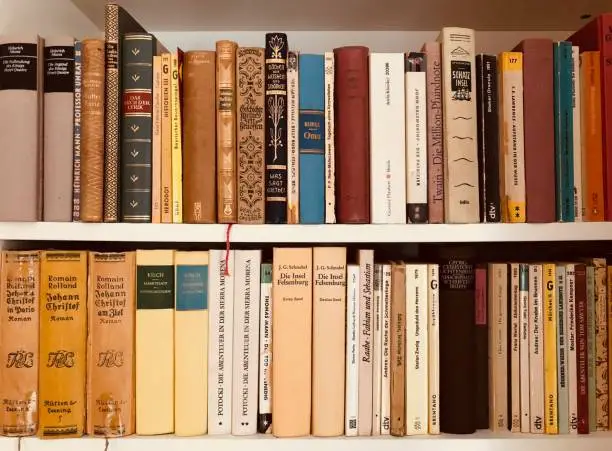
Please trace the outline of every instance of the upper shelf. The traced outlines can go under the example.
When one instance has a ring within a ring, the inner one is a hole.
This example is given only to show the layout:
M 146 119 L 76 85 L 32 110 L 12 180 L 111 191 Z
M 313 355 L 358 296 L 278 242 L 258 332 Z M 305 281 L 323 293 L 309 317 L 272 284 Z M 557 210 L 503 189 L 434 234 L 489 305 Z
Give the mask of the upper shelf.
M 583 15 L 596 15 L 610 9 L 609 0 L 516 0 L 512 1 L 488 0 L 387 0 L 383 1 L 367 0 L 267 0 L 263 1 L 247 0 L 118 0 L 119 4 L 123 6 L 149 31 L 265 30 L 270 31 L 310 30 L 359 30 L 378 31 L 401 30 L 406 31 L 438 30 L 444 26 L 464 26 L 482 30 L 576 30 L 584 23 Z M 104 28 L 104 2 L 100 0 L 72 0 L 100 29 Z

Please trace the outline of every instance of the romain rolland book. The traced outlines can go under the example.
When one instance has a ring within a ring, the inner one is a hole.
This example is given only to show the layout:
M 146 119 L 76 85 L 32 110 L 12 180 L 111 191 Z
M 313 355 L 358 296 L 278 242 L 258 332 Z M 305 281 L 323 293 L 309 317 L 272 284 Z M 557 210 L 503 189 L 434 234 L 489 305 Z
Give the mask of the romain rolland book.
M 135 433 L 134 378 L 134 330 L 136 295 L 135 285 L 136 261 L 134 252 L 108 253 L 89 252 L 88 320 L 88 358 L 87 381 L 87 434 L 108 437 L 129 435 Z
M 273 350 L 272 411 L 274 415 L 273 434 L 278 437 L 309 436 L 311 425 L 312 310 L 312 248 L 273 248 L 273 329 L 274 333 Z
M 271 433 L 272 418 L 271 407 L 272 353 L 272 264 L 268 263 L 261 264 L 260 307 L 260 332 L 259 355 L 259 387 L 258 410 L 258 432 L 264 434 Z
M 75 42 L 73 37 L 58 37 L 45 40 L 44 57 L 44 167 L 43 182 L 44 186 L 43 217 L 44 221 L 65 222 L 70 222 L 72 218 L 73 203 L 72 192 L 74 124 L 74 65 Z
M 86 408 L 86 350 L 87 318 L 87 253 L 78 251 L 44 251 L 41 256 L 40 277 L 40 298 L 43 302 L 40 314 L 40 339 L 39 394 L 38 398 L 39 408 L 38 436 L 43 438 L 80 437 L 84 431 Z
M 120 159 L 120 209 L 122 222 L 152 222 L 152 149 L 153 127 L 152 119 L 153 107 L 153 58 L 155 50 L 156 40 L 151 34 L 128 33 L 122 37 L 122 107 Z
M 136 408 L 136 434 L 141 435 L 151 435 L 174 433 L 174 318 L 175 296 L 174 250 L 136 250 L 136 288 L 135 357 L 136 379 L 135 386 Z
M 0 387 L 0 395 L 3 402 L 1 418 L 2 434 L 10 436 L 28 436 L 36 433 L 38 418 L 38 408 L 37 403 L 38 391 L 39 351 L 39 327 L 40 253 L 36 251 L 6 251 L 2 252 L 0 287 L 1 292 L 0 303 L 0 353 L 7 359 L 0 369 L 0 376 L 2 380 Z
M 80 221 L 80 207 L 81 173 L 81 138 L 82 104 L 82 42 L 77 40 L 74 44 L 74 100 L 73 111 L 74 115 L 73 126 L 73 163 L 72 186 L 72 221 Z
M 7 169 L 0 181 L 0 188 L 3 193 L 9 193 L 0 205 L 0 221 L 37 221 L 41 219 L 42 197 L 41 189 L 43 126 L 42 120 L 43 80 L 43 40 L 33 34 L 29 36 L 5 36 L 0 39 L 0 56 L 2 60 L 0 75 L 0 167 Z
M 237 194 L 238 222 L 245 224 L 263 224 L 265 217 L 265 120 L 264 61 L 264 48 L 242 47 L 237 50 L 237 151 L 237 178 Z
M 266 194 L 265 219 L 267 223 L 287 223 L 287 128 L 287 63 L 288 45 L 286 33 L 267 33 L 265 37 L 265 139 L 265 160 L 266 166 L 265 183 Z

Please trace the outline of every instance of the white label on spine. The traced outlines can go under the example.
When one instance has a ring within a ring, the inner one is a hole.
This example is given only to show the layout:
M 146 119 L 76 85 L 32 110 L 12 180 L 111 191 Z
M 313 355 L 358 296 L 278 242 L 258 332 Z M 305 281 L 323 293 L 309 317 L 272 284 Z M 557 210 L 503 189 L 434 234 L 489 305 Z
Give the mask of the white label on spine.
M 429 281 L 428 302 L 428 310 L 429 314 L 428 321 L 429 328 L 428 329 L 429 379 L 428 383 L 429 395 L 429 434 L 440 434 L 439 409 L 439 339 L 439 266 L 436 264 L 428 264 Z
M 530 361 L 529 365 L 530 377 L 530 391 L 531 395 L 530 400 L 531 433 L 544 433 L 544 374 L 543 345 L 542 290 L 542 265 L 538 264 L 531 264 L 529 267 L 529 311 L 530 341 Z
M 427 137 L 426 116 L 427 112 L 426 93 L 426 72 L 405 72 L 406 92 L 406 175 L 407 179 L 406 186 L 406 204 L 427 204 L 428 198 L 427 185 Z
M 335 163 L 334 106 L 334 56 L 333 52 L 325 52 L 325 128 L 326 132 L 325 141 L 325 167 L 326 179 L 325 202 L 325 224 L 331 224 L 336 223 L 335 208 Z
M 347 287 L 346 350 L 346 385 L 345 408 L 345 436 L 357 436 L 358 424 L 359 364 L 359 300 L 360 296 L 359 273 L 359 265 L 348 265 L 347 270 Z
M 260 305 L 260 340 L 259 355 L 260 359 L 259 366 L 259 407 L 258 405 L 259 414 L 268 414 L 272 412 L 272 408 L 271 397 L 272 393 L 271 388 L 272 376 L 271 372 L 272 358 L 272 295 L 272 282 L 261 282 Z
M 374 304 L 374 309 L 373 313 L 374 317 L 373 328 L 374 332 L 373 341 L 373 400 L 372 435 L 380 435 L 381 428 L 382 374 L 382 307 L 383 289 L 382 285 L 383 271 L 382 265 L 376 263 L 374 271 L 374 290 L 373 294 Z

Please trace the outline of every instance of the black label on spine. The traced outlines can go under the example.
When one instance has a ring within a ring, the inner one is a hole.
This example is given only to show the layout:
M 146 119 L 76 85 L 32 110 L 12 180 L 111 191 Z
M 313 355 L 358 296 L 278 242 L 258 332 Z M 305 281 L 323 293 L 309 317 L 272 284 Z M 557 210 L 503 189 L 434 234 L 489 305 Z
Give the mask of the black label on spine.
M 74 46 L 49 46 L 44 49 L 45 72 L 44 85 L 44 89 L 45 93 L 62 92 L 74 92 Z
M 137 266 L 137 309 L 174 309 L 174 266 Z
M 471 101 L 471 92 L 472 88 L 471 79 L 471 66 L 470 62 L 464 61 L 450 61 L 451 75 L 451 88 L 453 100 L 467 101 Z
M 37 80 L 38 66 L 38 45 L 29 43 L 10 43 L 0 45 L 0 58 L 1 62 L 0 79 L 0 90 L 29 90 L 36 91 L 38 86 Z

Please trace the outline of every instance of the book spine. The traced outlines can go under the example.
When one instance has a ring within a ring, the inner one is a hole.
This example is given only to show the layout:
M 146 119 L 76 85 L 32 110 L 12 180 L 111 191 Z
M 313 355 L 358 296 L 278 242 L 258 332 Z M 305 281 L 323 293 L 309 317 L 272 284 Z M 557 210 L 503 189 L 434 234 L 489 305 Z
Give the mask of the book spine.
M 490 422 L 489 389 L 490 384 L 489 375 L 489 337 L 488 318 L 489 310 L 487 306 L 488 285 L 487 284 L 487 266 L 483 264 L 475 268 L 474 275 L 475 282 L 474 297 L 475 352 L 475 371 L 476 389 L 474 407 L 475 429 L 489 429 Z
M 578 423 L 578 394 L 577 371 L 577 334 L 576 311 L 576 291 L 575 264 L 566 264 L 566 278 L 565 319 L 567 330 L 567 370 L 566 374 L 568 389 L 568 412 L 569 432 L 573 434 L 577 433 Z
M 566 286 L 566 269 L 564 265 L 556 265 L 557 311 L 557 363 L 558 385 L 558 422 L 559 434 L 565 434 L 569 433 L 569 395 L 567 355 L 567 330 L 565 306 L 567 293 Z
M 520 431 L 526 433 L 530 433 L 530 394 L 529 371 L 529 265 L 525 264 L 519 264 L 519 308 L 520 318 L 519 322 L 520 374 L 520 407 L 521 411 L 520 418 Z
M 577 430 L 578 434 L 588 434 L 590 429 L 589 424 L 588 367 L 588 340 L 589 342 L 587 323 L 587 278 L 585 265 L 578 263 L 575 267 L 575 292 L 576 314 L 576 335 L 577 357 L 577 374 L 576 372 L 578 390 L 577 403 Z
M 182 176 L 182 112 L 182 100 L 181 96 L 182 92 L 183 52 L 179 49 L 176 51 L 171 54 L 171 63 L 170 67 L 171 73 L 170 89 L 171 93 L 171 130 L 172 186 L 172 223 L 183 223 Z
M 237 214 L 239 223 L 248 224 L 263 224 L 265 220 L 265 139 L 264 124 L 265 120 L 264 87 L 264 48 L 237 48 L 237 86 L 238 90 L 237 109 L 237 147 L 238 175 L 237 189 L 238 193 Z
M 347 299 L 346 322 L 346 373 L 345 416 L 345 436 L 358 436 L 359 405 L 358 403 L 359 395 L 359 329 L 360 305 L 359 301 L 360 285 L 360 272 L 359 265 L 348 264 L 347 269 Z
M 128 33 L 122 37 L 122 93 L 121 141 L 120 152 L 120 200 L 121 222 L 152 222 L 152 142 L 153 126 L 152 121 L 153 99 L 152 95 L 153 81 L 153 57 L 155 41 L 152 35 Z
M 588 402 L 589 432 L 596 432 L 596 413 L 597 409 L 596 400 L 596 345 L 595 322 L 596 288 L 595 290 L 595 271 L 593 265 L 587 265 L 586 269 L 587 291 L 587 333 L 588 337 L 587 346 Z
M 489 342 L 492 347 L 490 367 L 490 402 L 490 424 L 493 431 L 499 432 L 508 430 L 508 358 L 508 272 L 506 264 L 489 264 L 488 272 L 491 276 L 488 282 L 488 298 L 490 302 L 489 317 Z
M 544 358 L 543 335 L 543 311 L 542 304 L 543 300 L 542 289 L 542 265 L 538 264 L 529 264 L 529 309 L 530 313 L 529 320 L 530 337 L 529 341 L 530 351 L 529 367 L 530 379 L 530 414 L 531 422 L 530 433 L 544 433 Z
M 545 427 L 546 434 L 558 434 L 558 398 L 557 383 L 558 379 L 557 368 L 557 331 L 558 327 L 557 320 L 557 312 L 555 278 L 555 264 L 545 263 L 543 267 L 543 327 L 544 361 L 544 391 L 545 409 L 544 413 Z
M 325 60 L 325 158 L 325 224 L 331 224 L 336 223 L 335 204 L 336 204 L 335 195 L 335 121 L 334 110 L 335 88 L 334 84 L 335 70 L 335 64 L 333 52 L 327 52 L 324 54 Z
M 81 147 L 82 99 L 82 41 L 75 41 L 74 52 L 74 104 L 73 108 L 74 114 L 73 139 L 73 167 L 72 190 L 72 220 L 76 222 L 80 220 L 80 202 L 81 180 Z
M 508 341 L 509 351 L 508 359 L 510 367 L 509 369 L 510 373 L 510 402 L 508 406 L 509 428 L 512 432 L 520 432 L 521 426 L 521 403 L 520 380 L 521 376 L 520 367 L 520 334 L 519 330 L 520 324 L 520 276 L 518 263 L 511 263 L 510 268 L 509 317 Z
M 237 43 L 231 41 L 218 41 L 216 45 L 217 69 L 217 88 L 216 92 L 217 96 L 217 218 L 219 223 L 235 223 L 237 219 L 236 176 L 236 58 Z
M 497 60 L 496 55 L 485 55 L 481 54 L 476 56 L 477 88 L 478 145 L 480 184 L 480 221 L 495 223 L 501 221 L 499 166 L 500 162 L 499 149 L 498 85 Z
M 258 424 L 257 428 L 259 433 L 266 434 L 271 433 L 272 419 L 271 389 L 272 379 L 271 369 L 272 365 L 272 299 L 271 295 L 272 289 L 272 265 L 268 263 L 261 264 L 260 309 L 260 331 L 259 354 L 259 386 L 258 409 Z
M 300 147 L 302 123 L 300 97 L 302 85 L 306 82 L 300 74 L 300 69 L 302 57 L 299 52 L 289 51 L 287 59 L 287 153 L 287 223 L 292 224 L 299 224 L 301 212 L 300 209 L 300 185 L 301 181 L 300 172 Z
M 302 54 L 299 58 L 299 121 L 298 125 L 299 133 L 299 168 L 298 211 L 299 223 L 306 224 L 325 224 L 325 94 L 324 90 L 325 84 L 324 55 Z
M 440 351 L 439 340 L 439 266 L 436 264 L 428 264 L 428 317 L 427 321 L 428 325 L 427 333 L 428 345 L 428 395 L 429 399 L 428 414 L 428 433 L 437 436 L 440 432 L 439 417 L 440 419 L 439 404 L 440 391 L 439 386 L 439 355 Z
M 372 305 L 374 270 L 374 250 L 359 250 L 359 254 L 358 259 L 360 268 L 359 323 L 359 389 L 358 400 L 359 404 L 358 427 L 358 435 L 363 436 L 369 436 L 372 432 L 373 375 L 372 356 Z
M 406 101 L 405 105 L 406 111 L 406 126 L 405 130 L 406 136 L 406 214 L 409 223 L 426 223 L 428 219 L 427 188 L 428 171 L 427 166 L 427 132 L 426 128 L 427 120 L 425 54 L 412 52 L 406 55 L 405 62 Z
M 162 61 L 162 108 L 161 131 L 162 135 L 161 162 L 161 200 L 162 204 L 161 223 L 172 223 L 172 147 L 171 136 L 172 132 L 171 111 L 171 57 L 170 53 L 164 53 L 161 55 Z
M 153 86 L 152 117 L 152 157 L 151 168 L 152 172 L 151 193 L 152 212 L 151 223 L 161 223 L 161 184 L 162 162 L 161 150 L 162 142 L 161 122 L 162 104 L 162 73 L 161 56 L 153 56 Z
M 369 59 L 370 75 L 369 79 L 370 91 L 370 180 L 371 222 L 377 224 L 406 223 L 406 165 L 405 106 L 404 53 L 371 53 Z
M 381 321 L 382 325 L 382 358 L 381 397 L 381 435 L 389 435 L 391 423 L 391 331 L 391 265 L 384 263 L 383 268 L 381 288 L 382 290 L 382 317 Z
M 612 158 L 608 156 L 612 153 L 612 137 L 609 131 L 612 130 L 612 67 L 609 63 L 612 53 L 612 40 L 610 37 L 609 31 L 612 26 L 612 21 L 609 14 L 604 14 L 598 18 L 596 32 L 599 46 L 601 60 L 600 61 L 602 83 L 602 105 L 603 125 L 602 130 L 603 140 L 605 147 L 604 153 L 605 181 L 606 190 L 605 199 L 606 204 L 605 209 L 605 220 L 608 221 L 612 215 L 612 179 L 606 175 L 612 173 Z
M 372 435 L 381 435 L 381 417 L 382 387 L 382 309 L 383 287 L 382 288 L 383 269 L 382 264 L 374 264 L 373 313 L 373 404 L 372 427 Z
M 612 319 L 610 319 L 612 316 L 612 264 L 607 267 L 607 289 L 608 311 L 609 316 L 608 319 L 608 349 L 609 351 L 612 341 Z M 608 354 L 608 375 L 612 374 L 611 373 L 612 367 L 612 358 Z M 612 430 L 612 415 L 608 411 L 609 421 L 609 430 Z M 608 379 L 608 389 L 610 390 L 611 385 Z M 607 395 L 610 396 L 610 394 Z
M 604 431 L 608 430 L 609 422 L 609 415 L 608 408 L 609 402 L 608 357 L 608 317 L 607 278 L 606 259 L 600 258 L 594 258 L 593 262 L 595 274 L 595 361 L 596 409 L 596 430 L 600 431 Z
M 286 33 L 267 33 L 265 37 L 265 85 L 266 115 L 266 153 L 265 157 L 266 167 L 266 204 L 265 217 L 267 223 L 287 223 L 287 161 L 288 157 L 287 146 L 287 65 L 288 45 Z
M 571 105 L 572 115 L 572 129 L 573 177 L 574 213 L 575 222 L 581 222 L 583 219 L 583 194 L 582 159 L 581 116 L 581 92 L 580 87 L 581 83 L 579 46 L 572 46 L 571 65 L 571 87 L 572 101 Z
M 405 296 L 406 276 L 405 265 L 401 264 L 392 264 L 391 289 L 391 342 L 390 346 L 391 356 L 391 390 L 390 394 L 391 402 L 390 412 L 391 416 L 391 435 L 400 437 L 405 435 L 406 430 L 405 413 L 405 359 L 406 321 L 406 301 Z

